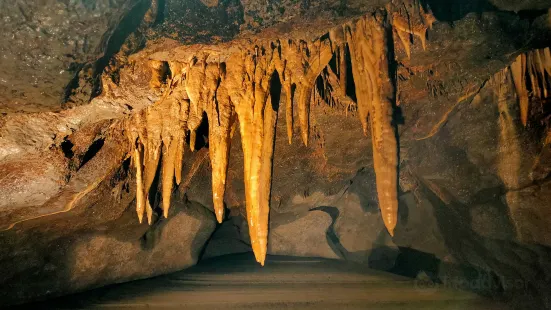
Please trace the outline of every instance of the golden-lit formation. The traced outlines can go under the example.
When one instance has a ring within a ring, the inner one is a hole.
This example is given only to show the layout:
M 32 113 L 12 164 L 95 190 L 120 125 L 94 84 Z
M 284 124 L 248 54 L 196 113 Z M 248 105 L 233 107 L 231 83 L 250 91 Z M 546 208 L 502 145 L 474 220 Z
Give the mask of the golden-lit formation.
M 195 46 L 189 47 L 187 59 L 165 62 L 154 59 L 151 63 L 152 77 L 151 86 L 159 88 L 165 85 L 164 94 L 158 102 L 133 116 L 128 123 L 128 137 L 132 144 L 133 163 L 136 169 L 136 207 L 140 223 L 145 211 L 150 224 L 152 211 L 149 201 L 149 193 L 161 159 L 162 206 L 164 217 L 168 216 L 174 179 L 180 183 L 185 138 L 189 138 L 190 149 L 194 152 L 198 128 L 206 115 L 208 122 L 208 143 L 212 173 L 212 189 L 215 214 L 219 223 L 224 220 L 224 200 L 231 139 L 235 127 L 239 124 L 244 160 L 244 175 L 247 217 L 252 248 L 258 262 L 264 266 L 267 246 L 269 208 L 275 135 L 280 96 L 284 104 L 288 142 L 292 142 L 294 127 L 293 113 L 295 103 L 302 143 L 308 146 L 311 98 L 322 92 L 329 102 L 338 101 L 348 106 L 356 105 L 364 134 L 371 132 L 378 198 L 384 224 L 392 236 L 397 222 L 397 174 L 398 156 L 396 130 L 392 118 L 396 95 L 395 75 L 390 41 L 394 28 L 404 43 L 404 33 L 420 36 L 425 48 L 425 31 L 435 19 L 418 8 L 424 22 L 422 28 L 411 26 L 394 8 L 388 8 L 333 29 L 329 33 L 312 42 L 290 39 L 247 42 L 231 49 L 213 46 L 203 48 Z M 348 50 L 354 82 L 357 104 L 347 95 Z M 319 77 L 323 80 L 324 88 L 320 90 L 316 82 Z M 335 58 L 335 71 L 328 64 Z M 168 81 L 161 80 L 168 71 Z
M 403 46 L 409 59 L 411 56 L 411 40 L 410 36 L 418 37 L 421 41 L 423 50 L 426 50 L 426 37 L 428 29 L 432 29 L 432 25 L 436 20 L 430 9 L 426 13 L 422 5 L 414 1 L 407 8 L 401 7 L 397 10 L 393 11 L 391 6 L 387 9 L 392 12 L 392 23 L 394 31 L 397 35 Z
M 519 55 L 516 59 L 510 66 L 511 71 L 519 103 L 521 120 L 524 126 L 527 126 L 529 115 L 529 94 L 538 99 L 548 98 L 551 85 L 551 80 L 548 78 L 551 77 L 551 52 L 549 47 L 535 50 Z
M 351 55 L 353 73 L 355 81 L 358 110 L 364 133 L 368 135 L 368 114 L 371 119 L 371 136 L 373 148 L 373 158 L 379 204 L 385 226 L 391 235 L 393 235 L 397 220 L 398 201 L 397 196 L 397 174 L 398 154 L 395 127 L 392 123 L 393 109 L 395 98 L 395 86 L 391 80 L 391 76 L 389 72 L 388 45 L 385 29 L 374 19 L 363 18 L 353 25 L 347 27 L 346 35 Z

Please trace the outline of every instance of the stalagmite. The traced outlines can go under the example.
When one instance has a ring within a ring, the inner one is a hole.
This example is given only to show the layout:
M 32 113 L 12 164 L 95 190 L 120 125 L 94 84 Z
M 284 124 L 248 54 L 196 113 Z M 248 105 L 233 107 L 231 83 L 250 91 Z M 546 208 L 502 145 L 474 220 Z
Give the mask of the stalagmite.
M 384 25 L 373 18 L 364 17 L 355 24 L 348 25 L 347 38 L 350 49 L 359 113 L 364 132 L 367 135 L 367 115 L 371 115 L 371 135 L 373 147 L 373 156 L 379 205 L 385 225 L 390 234 L 393 235 L 397 220 L 398 201 L 397 196 L 397 145 L 395 128 L 392 122 L 393 108 L 395 97 L 395 87 L 392 81 L 392 74 L 389 70 L 389 56 L 388 45 Z

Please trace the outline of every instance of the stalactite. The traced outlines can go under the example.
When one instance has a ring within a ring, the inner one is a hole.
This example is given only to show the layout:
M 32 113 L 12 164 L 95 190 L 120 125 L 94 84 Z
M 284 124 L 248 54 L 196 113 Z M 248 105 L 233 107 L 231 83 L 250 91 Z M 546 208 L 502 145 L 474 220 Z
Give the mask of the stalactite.
M 144 127 L 142 114 L 138 113 L 133 116 L 130 122 L 127 135 L 131 146 L 133 150 L 133 164 L 136 170 L 136 211 L 140 224 L 143 220 L 144 211 L 146 207 L 145 200 L 146 199 L 144 189 L 143 167 L 142 163 L 143 153 L 143 148 L 141 142 L 144 139 L 142 131 Z
M 551 58 L 550 47 L 532 51 L 518 56 L 515 60 L 509 67 L 512 75 L 515 88 L 519 103 L 521 123 L 527 127 L 530 111 L 530 103 L 529 96 L 539 99 L 544 99 L 549 98 L 549 94 L 551 85 Z
M 393 235 L 397 220 L 398 201 L 397 196 L 397 168 L 398 160 L 396 134 L 392 119 L 395 96 L 395 87 L 392 81 L 392 74 L 389 70 L 389 53 L 385 26 L 374 18 L 364 17 L 355 24 L 351 24 L 347 29 L 347 39 L 350 49 L 353 73 L 354 74 L 359 114 L 365 135 L 368 129 L 367 122 L 368 113 L 371 117 L 371 135 L 373 147 L 373 156 L 379 205 L 385 225 L 390 234 Z
M 346 96 L 347 82 L 347 62 L 346 51 L 346 47 L 344 44 L 340 46 L 339 51 L 339 83 L 341 88 L 340 92 L 341 96 Z
M 145 207 L 144 199 L 143 184 L 142 165 L 141 156 L 142 158 L 141 151 L 141 147 L 139 146 L 134 149 L 133 163 L 136 169 L 136 210 L 140 224 L 141 222 L 142 224 Z
M 399 6 L 388 5 L 387 10 L 392 17 L 391 21 L 393 26 L 393 28 L 403 46 L 408 58 L 411 58 L 411 46 L 410 35 L 417 37 L 421 40 L 423 50 L 427 49 L 426 42 L 427 30 L 432 29 L 433 23 L 437 20 L 429 9 L 426 13 L 422 5 L 417 1 L 412 1 L 411 9 L 402 13 L 403 9 Z
M 519 174 L 520 168 L 521 150 L 517 132 L 517 128 L 515 124 L 511 109 L 508 105 L 507 97 L 508 93 L 508 87 L 511 83 L 507 78 L 507 70 L 503 70 L 492 77 L 489 82 L 494 93 L 494 97 L 499 113 L 499 126 L 500 130 L 499 141 L 499 155 L 498 174 L 507 189 L 517 189 L 519 185 Z
M 177 139 L 177 147 L 175 167 L 175 178 L 178 185 L 181 183 L 182 163 L 184 155 L 185 149 L 184 143 L 185 139 L 185 130 L 187 127 L 187 121 L 189 113 L 190 103 L 189 105 L 189 100 L 182 99 L 180 102 L 180 122 L 181 120 L 180 126 L 180 130 L 181 134 Z
M 246 206 L 251 244 L 257 261 L 263 266 L 265 260 L 267 245 L 268 217 L 269 209 L 269 190 L 271 186 L 271 179 L 261 174 L 266 173 L 265 166 L 269 165 L 271 170 L 271 163 L 273 151 L 273 138 L 275 134 L 275 127 L 271 126 L 266 117 L 271 118 L 269 111 L 271 107 L 267 104 L 269 97 L 270 86 L 272 75 L 276 68 L 276 62 L 279 56 L 273 51 L 256 47 L 254 51 L 238 54 L 229 59 L 226 65 L 228 69 L 226 84 L 229 90 L 229 94 L 239 120 L 243 153 L 244 153 L 244 171 Z
M 179 102 L 172 97 L 168 97 L 165 101 L 163 105 L 165 109 L 159 110 L 163 112 L 157 116 L 162 118 L 162 130 L 161 130 L 163 146 L 162 167 L 161 181 L 162 187 L 162 206 L 164 218 L 167 218 L 170 204 L 176 162 L 178 145 L 180 139 L 182 139 L 180 123 L 180 112 L 181 110 Z
M 155 68 L 168 65 L 171 75 L 161 99 L 140 113 L 140 121 L 132 122 L 133 154 L 137 178 L 137 191 L 142 198 L 137 198 L 137 211 L 140 222 L 145 208 L 150 224 L 152 211 L 148 197 L 162 152 L 161 178 L 163 215 L 167 217 L 174 180 L 180 184 L 185 136 L 189 130 L 189 148 L 194 152 L 197 131 L 205 115 L 208 120 L 208 142 L 212 176 L 213 201 L 217 220 L 222 223 L 224 215 L 224 200 L 231 138 L 238 120 L 240 129 L 244 166 L 245 199 L 251 244 L 257 261 L 264 266 L 267 248 L 268 220 L 275 138 L 280 92 L 284 96 L 286 111 L 286 126 L 289 144 L 293 134 L 293 100 L 295 96 L 302 142 L 308 144 L 311 99 L 346 105 L 347 112 L 351 105 L 357 106 L 363 131 L 367 135 L 370 129 L 372 137 L 374 164 L 379 202 L 384 222 L 391 235 L 396 224 L 397 200 L 397 145 L 392 116 L 395 93 L 393 74 L 390 70 L 389 26 L 394 19 L 383 22 L 387 15 L 378 11 L 377 16 L 368 16 L 332 30 L 329 34 L 311 42 L 296 40 L 280 40 L 240 46 L 222 58 L 216 49 L 205 49 L 186 62 L 155 62 Z M 347 96 L 348 49 L 351 57 L 357 99 L 357 104 Z M 334 56 L 336 61 L 338 77 L 328 64 Z M 321 76 L 323 89 L 319 90 L 316 81 Z M 368 115 L 371 115 L 371 126 L 368 126 Z
M 212 170 L 212 186 L 213 200 L 216 217 L 219 223 L 222 223 L 224 212 L 224 199 L 229 158 L 231 127 L 232 127 L 233 111 L 227 89 L 224 84 L 225 79 L 217 89 L 216 96 L 207 102 L 206 107 L 207 116 L 209 121 L 209 152 Z M 209 85 L 214 84 L 218 85 L 219 79 L 224 75 L 223 68 L 211 66 L 214 69 L 208 71 L 211 72 Z
M 293 88 L 291 82 L 291 78 L 284 73 L 279 77 L 283 81 L 283 89 L 285 93 L 285 97 L 286 119 L 286 126 L 288 138 L 288 143 L 292 145 L 293 127 Z
M 301 137 L 304 144 L 308 145 L 310 98 L 315 81 L 321 72 L 327 65 L 333 56 L 333 51 L 329 40 L 319 39 L 309 44 L 303 41 L 299 42 L 295 42 L 291 40 L 281 43 L 281 58 L 285 60 L 286 64 L 285 69 L 289 74 L 285 75 L 284 86 L 286 85 L 288 77 L 291 79 L 291 83 L 296 86 L 297 104 Z
M 525 55 L 519 55 L 513 64 L 510 66 L 516 91 L 519 101 L 520 108 L 521 120 L 524 126 L 526 126 L 528 117 L 528 103 L 529 105 L 528 97 L 528 93 L 526 87 L 525 75 L 526 69 L 526 59 Z

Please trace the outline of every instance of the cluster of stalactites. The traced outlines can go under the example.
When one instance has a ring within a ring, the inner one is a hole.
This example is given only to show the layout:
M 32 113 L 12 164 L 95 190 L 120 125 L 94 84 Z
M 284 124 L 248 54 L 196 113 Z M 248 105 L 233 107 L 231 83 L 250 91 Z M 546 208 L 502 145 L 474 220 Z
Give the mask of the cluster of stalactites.
M 548 48 L 534 50 L 524 54 L 519 55 L 516 59 L 510 66 L 511 71 L 519 103 L 521 120 L 524 126 L 527 125 L 529 114 L 529 96 L 540 99 L 549 98 L 549 93 L 551 89 L 551 55 L 550 48 Z
M 152 209 L 149 200 L 149 192 L 155 178 L 159 162 L 162 161 L 161 184 L 162 182 L 163 215 L 167 218 L 170 205 L 170 200 L 174 177 L 178 185 L 181 180 L 182 161 L 184 152 L 184 142 L 186 134 L 190 106 L 189 101 L 174 95 L 162 99 L 160 103 L 150 106 L 141 112 L 133 115 L 129 121 L 127 135 L 132 145 L 132 161 L 136 171 L 136 209 L 139 221 L 142 222 L 144 214 L 147 214 L 148 223 L 151 224 L 152 218 Z M 178 88 L 173 91 L 176 93 Z
M 141 223 L 145 209 L 151 222 L 151 209 L 148 194 L 160 160 L 161 166 L 162 202 L 164 217 L 168 215 L 174 179 L 180 183 L 184 139 L 189 136 L 190 149 L 194 152 L 196 132 L 205 114 L 208 119 L 209 128 L 208 132 L 209 152 L 212 171 L 212 188 L 214 209 L 218 221 L 222 222 L 224 215 L 224 198 L 231 137 L 237 119 L 239 123 L 244 160 L 246 204 L 251 243 L 258 262 L 264 264 L 266 253 L 272 164 L 278 104 L 272 103 L 281 94 L 272 94 L 272 84 L 277 78 L 285 99 L 288 136 L 291 143 L 293 132 L 293 101 L 297 105 L 301 135 L 304 145 L 308 143 L 310 99 L 315 79 L 331 59 L 333 51 L 328 39 L 311 42 L 286 40 L 269 43 L 268 47 L 258 46 L 233 54 L 223 63 L 207 62 L 208 54 L 196 56 L 188 63 L 173 62 L 168 64 L 172 76 L 166 91 L 160 100 L 140 113 L 133 116 L 129 123 L 128 136 L 132 144 L 133 163 L 136 168 L 137 196 L 136 200 L 138 216 Z M 167 64 L 157 61 L 151 61 L 152 87 L 160 87 L 160 72 Z
M 426 50 L 426 42 L 427 30 L 432 28 L 432 26 L 436 19 L 429 8 L 424 9 L 419 1 L 408 1 L 408 2 L 398 6 L 389 6 L 387 9 L 391 16 L 394 33 L 397 35 L 408 57 L 411 58 L 411 45 L 412 39 L 416 37 L 421 40 L 423 50 Z
M 195 150 L 196 132 L 205 114 L 209 125 L 208 138 L 212 177 L 213 202 L 217 221 L 222 222 L 224 215 L 224 198 L 231 138 L 238 121 L 244 157 L 244 176 L 247 217 L 252 248 L 258 263 L 264 264 L 267 249 L 268 221 L 275 133 L 279 97 L 284 98 L 288 141 L 292 142 L 294 121 L 293 110 L 296 105 L 302 142 L 308 145 L 310 108 L 312 93 L 318 90 L 316 84 L 318 78 L 324 79 L 326 98 L 330 101 L 338 100 L 356 107 L 365 136 L 371 132 L 379 204 L 384 222 L 390 234 L 393 235 L 397 217 L 397 165 L 398 161 L 396 131 L 392 121 L 396 87 L 389 64 L 392 51 L 388 50 L 392 24 L 395 30 L 419 35 L 417 28 L 403 25 L 395 10 L 388 8 L 386 12 L 364 17 L 331 30 L 328 35 L 312 42 L 289 40 L 266 42 L 240 49 L 230 55 L 222 62 L 212 62 L 211 52 L 203 52 L 187 62 L 168 62 L 152 61 L 152 87 L 160 87 L 161 70 L 169 71 L 171 75 L 162 99 L 130 119 L 127 133 L 132 145 L 133 163 L 136 169 L 136 200 L 138 217 L 141 222 L 145 212 L 150 224 L 152 211 L 149 201 L 149 193 L 160 160 L 163 215 L 167 217 L 174 180 L 180 184 L 185 139 L 189 136 L 190 149 Z M 350 56 L 357 103 L 347 97 L 347 51 Z M 337 61 L 336 74 L 328 64 L 334 56 Z M 426 23 L 432 24 L 433 19 L 423 15 Z M 281 88 L 281 94 L 273 93 Z

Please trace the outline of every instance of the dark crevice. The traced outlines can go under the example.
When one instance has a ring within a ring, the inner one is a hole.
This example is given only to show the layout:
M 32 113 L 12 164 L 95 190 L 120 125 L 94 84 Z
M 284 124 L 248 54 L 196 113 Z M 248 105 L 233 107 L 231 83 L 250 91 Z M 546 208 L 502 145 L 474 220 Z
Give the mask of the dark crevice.
M 158 84 L 163 85 L 167 83 L 172 76 L 172 71 L 171 73 L 170 67 L 167 61 L 162 61 L 162 62 L 161 66 L 157 69 L 156 68 L 156 73 L 153 77 L 159 80 L 155 81 L 157 85 Z
M 543 9 L 539 10 L 521 10 L 517 12 L 518 16 L 522 19 L 528 20 L 531 23 L 541 16 L 544 15 L 548 14 L 548 10 L 546 9 Z
M 104 144 L 105 140 L 104 138 L 101 138 L 94 141 L 83 156 L 79 168 L 80 169 L 100 151 Z
M 328 206 L 321 206 L 308 210 L 311 211 L 321 211 L 327 213 L 331 217 L 332 221 L 326 232 L 326 236 L 327 242 L 336 255 L 340 258 L 346 260 L 349 256 L 350 253 L 348 251 L 341 243 L 339 238 L 335 231 L 335 224 L 340 214 L 339 208 Z
M 84 68 L 85 64 L 81 64 L 72 62 L 67 71 L 74 72 L 73 76 L 69 82 L 65 87 L 62 94 L 61 102 L 62 108 L 66 108 L 66 104 L 70 99 L 72 95 L 74 90 L 78 89 L 80 85 L 80 73 L 83 68 Z
M 209 127 L 208 118 L 205 112 L 203 112 L 202 119 L 202 120 L 199 126 L 196 130 L 195 150 L 196 152 L 202 149 L 203 148 L 208 148 L 209 142 L 208 137 L 209 131 Z M 188 133 L 186 136 L 186 142 L 189 146 L 190 144 L 190 136 Z
M 66 136 L 65 138 L 61 143 L 60 147 L 66 158 L 70 159 L 73 158 L 74 154 L 73 150 L 72 149 L 74 145 Z
M 421 4 L 425 9 L 430 8 L 437 20 L 452 23 L 461 19 L 471 13 L 481 14 L 485 12 L 498 11 L 496 7 L 487 0 L 421 0 Z
M 271 101 L 271 106 L 274 111 L 278 111 L 279 109 L 282 86 L 279 76 L 275 70 L 272 74 L 271 79 L 270 91 Z
M 161 208 L 157 208 L 160 201 L 158 191 L 160 184 L 162 165 L 162 160 L 163 152 L 161 151 L 158 153 L 160 154 L 156 169 L 155 175 L 148 193 L 146 199 L 148 199 L 151 206 L 154 212 L 152 218 L 152 223 L 156 223 L 158 218 L 162 217 L 162 212 Z M 163 147 L 161 144 L 161 148 Z
M 404 247 L 399 247 L 400 253 L 397 258 L 394 267 L 389 271 L 393 273 L 411 278 L 416 278 L 420 272 L 425 272 L 431 279 L 433 281 L 437 283 L 441 283 L 437 276 L 438 276 L 440 261 L 435 255 L 415 250 L 415 249 Z
M 343 45 L 345 49 L 346 67 L 346 75 L 347 79 L 346 84 L 346 95 L 350 98 L 355 102 L 357 102 L 356 91 L 353 73 L 352 68 L 351 55 L 348 44 Z
M 124 160 L 120 168 L 120 169 L 117 170 L 110 183 L 111 186 L 114 187 L 121 181 L 123 181 L 127 179 L 130 172 L 130 170 L 131 158 L 126 158 L 128 159 Z
M 331 69 L 331 70 L 337 74 L 339 74 L 338 70 L 337 69 L 337 63 L 338 49 L 337 52 L 333 53 L 333 55 L 328 64 L 328 65 Z
M 331 105 L 330 98 L 329 96 L 342 96 L 335 93 L 334 85 L 329 83 L 325 84 L 322 75 L 327 74 L 329 69 L 336 75 L 339 80 L 338 83 L 340 84 L 340 80 L 342 72 L 339 71 L 344 68 L 337 69 L 339 60 L 338 57 L 339 52 L 333 53 L 333 55 L 327 66 L 329 68 L 324 68 L 321 74 L 315 79 L 315 84 L 317 91 L 316 95 L 318 95 L 325 99 L 325 104 Z M 344 88 L 345 93 L 345 97 L 347 97 L 355 103 L 357 102 L 353 73 L 352 72 L 352 66 L 348 44 L 344 44 L 339 48 L 344 48 L 344 52 L 346 65 L 345 69 L 346 85 L 340 85 L 339 86 Z M 346 108 L 350 110 L 350 107 Z
M 166 7 L 166 0 L 157 0 L 157 15 L 153 24 L 153 25 L 157 25 L 163 22 L 164 21 L 166 12 L 165 13 Z
M 94 64 L 92 76 L 93 82 L 93 87 L 91 97 L 91 99 L 97 96 L 101 93 L 101 75 L 108 64 L 112 56 L 117 53 L 131 34 L 138 29 L 145 15 L 151 4 L 151 0 L 142 0 L 137 2 L 121 20 L 116 27 L 104 41 L 102 55 Z

